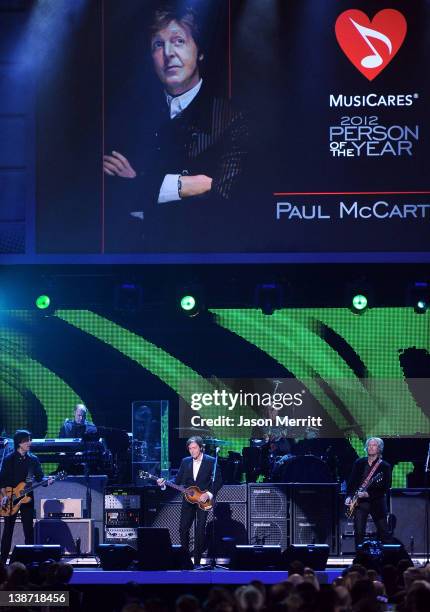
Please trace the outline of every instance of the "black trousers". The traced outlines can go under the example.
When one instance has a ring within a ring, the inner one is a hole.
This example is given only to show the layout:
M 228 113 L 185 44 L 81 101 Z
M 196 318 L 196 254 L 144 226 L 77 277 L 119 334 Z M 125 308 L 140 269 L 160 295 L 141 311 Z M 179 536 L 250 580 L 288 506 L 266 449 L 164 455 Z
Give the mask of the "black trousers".
M 33 526 L 34 510 L 34 502 L 30 501 L 29 503 L 23 504 L 20 507 L 21 520 L 22 522 L 25 540 L 25 544 L 30 545 L 34 544 L 34 530 Z M 2 537 L 1 542 L 1 548 L 0 559 L 5 563 L 8 558 L 12 542 L 13 532 L 18 512 L 14 515 L 9 517 L 5 517 Z
M 378 539 L 382 541 L 382 543 L 387 543 L 391 541 L 391 537 L 388 530 L 387 523 L 387 507 L 385 498 L 380 498 L 371 501 L 363 498 L 359 503 L 354 518 L 355 543 L 356 547 L 364 541 L 365 537 L 367 519 L 370 514 L 376 526 Z
M 184 500 L 183 499 L 181 510 L 180 524 L 179 528 L 181 545 L 185 551 L 189 552 L 189 535 L 190 529 L 194 521 L 196 522 L 194 549 L 194 564 L 198 565 L 200 562 L 202 554 L 205 548 L 205 529 L 208 512 L 200 509 L 197 504 L 192 504 Z

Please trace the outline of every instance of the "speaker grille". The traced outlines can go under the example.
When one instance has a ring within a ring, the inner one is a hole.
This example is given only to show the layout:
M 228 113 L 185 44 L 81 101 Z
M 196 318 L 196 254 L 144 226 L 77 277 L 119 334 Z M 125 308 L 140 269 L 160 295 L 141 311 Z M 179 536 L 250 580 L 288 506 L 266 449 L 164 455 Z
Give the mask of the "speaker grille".
M 213 511 L 209 511 L 206 527 L 206 544 L 208 555 L 213 556 L 214 545 L 215 547 L 215 555 L 218 557 L 231 557 L 232 553 L 232 549 L 236 544 L 241 545 L 248 544 L 247 519 L 247 503 L 231 503 L 217 502 L 215 509 L 215 525 L 213 522 Z
M 288 544 L 287 537 L 288 533 L 287 526 L 287 520 L 261 519 L 251 519 L 249 527 L 249 544 L 280 545 L 282 549 L 286 548 Z
M 225 502 L 230 503 L 241 502 L 246 503 L 247 499 L 247 487 L 246 483 L 241 485 L 223 485 L 219 491 L 216 498 L 217 502 Z
M 288 511 L 287 496 L 287 489 L 285 485 L 266 484 L 262 485 L 252 483 L 249 487 L 249 496 L 250 518 L 275 518 L 286 519 Z
M 175 503 L 158 503 L 148 504 L 144 503 L 144 527 L 153 527 L 168 528 L 169 530 L 172 544 L 180 544 L 179 526 L 181 510 L 181 504 Z M 191 528 L 190 533 L 190 551 L 192 551 L 194 546 L 194 528 Z
M 92 535 L 93 525 L 91 519 L 40 519 L 36 524 L 35 539 L 38 544 L 57 544 L 61 545 L 63 554 L 76 554 L 78 551 L 78 538 L 80 541 L 80 550 L 82 554 L 89 554 L 93 553 L 93 540 Z

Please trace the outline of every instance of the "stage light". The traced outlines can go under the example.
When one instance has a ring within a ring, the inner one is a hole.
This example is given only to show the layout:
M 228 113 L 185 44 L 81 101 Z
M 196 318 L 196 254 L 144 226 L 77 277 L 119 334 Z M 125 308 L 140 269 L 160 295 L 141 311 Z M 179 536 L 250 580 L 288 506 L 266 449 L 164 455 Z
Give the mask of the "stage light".
M 196 308 L 196 299 L 191 295 L 184 295 L 180 300 L 180 305 L 181 309 L 187 312 L 189 312 Z
M 262 313 L 266 315 L 272 315 L 275 310 L 282 308 L 284 299 L 282 286 L 277 283 L 264 283 L 256 286 L 255 293 L 255 298 L 254 300 L 256 307 L 261 308 Z
M 191 318 L 201 314 L 206 310 L 205 291 L 204 287 L 197 283 L 188 283 L 177 288 L 175 305 L 176 311 L 185 316 Z
M 43 295 L 38 296 L 35 301 L 35 304 L 37 308 L 41 310 L 45 310 L 48 309 L 51 304 L 51 301 L 48 295 L 43 294 Z
M 414 309 L 417 314 L 422 314 L 426 312 L 428 308 L 428 304 L 426 300 L 423 299 L 419 299 L 416 303 Z
M 357 312 L 361 312 L 365 310 L 367 308 L 368 304 L 368 300 L 366 296 L 362 294 L 357 294 L 353 296 L 352 301 L 352 306 L 353 310 Z
M 406 303 L 414 308 L 415 313 L 420 314 L 425 314 L 428 309 L 430 301 L 430 284 L 425 281 L 415 281 L 408 286 L 407 290 Z

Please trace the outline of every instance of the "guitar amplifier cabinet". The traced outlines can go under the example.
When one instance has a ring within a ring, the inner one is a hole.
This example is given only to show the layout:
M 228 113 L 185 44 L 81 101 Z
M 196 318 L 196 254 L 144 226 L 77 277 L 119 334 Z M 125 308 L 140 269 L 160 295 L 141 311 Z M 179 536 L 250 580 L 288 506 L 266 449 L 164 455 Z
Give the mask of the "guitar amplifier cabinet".
M 282 549 L 286 548 L 288 544 L 288 525 L 289 503 L 288 487 L 284 484 L 253 484 L 248 485 L 248 509 L 249 513 L 248 524 L 248 538 L 250 544 L 265 545 L 280 545 Z
M 17 518 L 15 524 L 12 540 L 11 551 L 13 551 L 15 545 L 24 545 L 25 541 L 22 524 L 21 518 Z M 4 519 L 2 516 L 0 519 L 0 536 L 4 535 L 3 534 L 4 528 Z M 35 522 L 33 520 L 33 525 Z
M 91 554 L 94 552 L 93 541 L 93 521 L 89 519 L 51 519 L 41 519 L 36 522 L 35 537 L 37 544 L 60 544 L 64 555 L 73 555 L 79 552 L 79 546 L 81 554 Z
M 337 495 L 338 487 L 337 483 L 330 484 L 310 483 L 291 484 L 292 515 L 291 525 L 291 544 L 329 544 L 331 554 L 337 554 L 338 545 L 337 528 L 338 497 Z
M 411 554 L 425 554 L 426 513 L 426 509 L 428 490 L 421 488 L 392 488 L 390 492 L 390 511 L 395 517 L 395 523 L 394 536 L 404 545 L 406 550 Z M 427 521 L 427 529 L 430 529 L 430 512 Z

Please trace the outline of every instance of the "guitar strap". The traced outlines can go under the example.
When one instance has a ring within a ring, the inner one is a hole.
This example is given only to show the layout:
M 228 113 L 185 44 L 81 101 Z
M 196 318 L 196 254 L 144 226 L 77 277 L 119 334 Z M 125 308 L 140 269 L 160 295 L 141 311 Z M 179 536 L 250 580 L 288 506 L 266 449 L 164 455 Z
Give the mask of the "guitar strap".
M 359 488 L 361 489 L 365 489 L 368 485 L 374 474 L 382 461 L 383 460 L 379 458 L 379 460 L 374 464 L 369 473 L 362 483 Z

